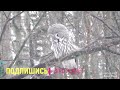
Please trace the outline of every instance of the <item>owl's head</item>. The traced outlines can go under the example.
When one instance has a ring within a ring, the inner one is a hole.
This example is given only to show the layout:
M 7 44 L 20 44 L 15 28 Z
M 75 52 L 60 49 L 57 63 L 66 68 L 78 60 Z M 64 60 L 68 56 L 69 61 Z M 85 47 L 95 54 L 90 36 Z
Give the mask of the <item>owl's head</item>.
M 73 37 L 70 31 L 66 28 L 67 27 L 61 24 L 54 24 L 48 28 L 48 36 L 50 37 L 50 41 L 56 43 L 62 42 L 63 40 L 66 41 L 70 41 L 71 37 L 72 37 L 73 40 L 74 35 Z

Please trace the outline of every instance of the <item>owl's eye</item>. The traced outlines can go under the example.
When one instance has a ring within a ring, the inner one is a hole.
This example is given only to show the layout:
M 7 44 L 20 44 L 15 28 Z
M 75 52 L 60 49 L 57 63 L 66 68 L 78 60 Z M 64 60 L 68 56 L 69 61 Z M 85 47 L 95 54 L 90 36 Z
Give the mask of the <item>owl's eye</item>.
M 55 35 L 58 37 L 58 34 Z

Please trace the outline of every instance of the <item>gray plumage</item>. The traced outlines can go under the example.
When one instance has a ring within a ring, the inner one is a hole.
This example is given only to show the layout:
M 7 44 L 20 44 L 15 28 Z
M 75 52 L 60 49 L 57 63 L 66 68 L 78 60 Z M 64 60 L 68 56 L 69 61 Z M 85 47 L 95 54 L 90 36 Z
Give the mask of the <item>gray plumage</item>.
M 54 54 L 56 58 L 58 58 L 62 56 L 65 56 L 71 53 L 80 49 L 80 48 L 77 47 L 74 43 L 75 39 L 74 41 L 74 34 L 65 27 L 64 25 L 60 24 L 54 24 L 48 28 L 48 33 L 51 43 L 51 50 L 54 51 Z M 67 67 L 72 68 L 76 68 L 76 64 L 74 59 L 73 59 L 71 60 L 70 60 L 62 62 L 62 64 L 64 67 L 65 69 L 66 67 L 69 68 Z
M 48 32 L 48 34 L 50 37 L 51 44 L 52 42 L 51 48 L 54 52 L 55 57 L 58 58 L 62 56 L 68 55 L 69 54 L 75 51 L 79 50 L 79 48 L 75 45 L 74 44 L 74 34 L 73 36 L 72 32 L 69 31 L 64 25 L 60 24 L 53 24 L 53 25 L 49 27 Z

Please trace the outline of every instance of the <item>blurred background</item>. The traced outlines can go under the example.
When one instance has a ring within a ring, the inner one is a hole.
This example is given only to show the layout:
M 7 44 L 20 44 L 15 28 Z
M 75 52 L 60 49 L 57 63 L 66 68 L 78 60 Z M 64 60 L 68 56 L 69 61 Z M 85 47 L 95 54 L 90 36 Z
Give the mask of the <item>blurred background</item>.
M 74 44 L 83 49 L 81 54 L 77 56 L 77 64 L 78 68 L 82 68 L 83 72 L 78 75 L 77 76 L 78 79 L 119 79 L 120 77 L 120 23 L 120 12 L 118 11 L 0 11 L 0 60 L 4 61 L 5 63 L 3 67 L 5 68 L 10 67 L 31 67 L 35 66 L 39 64 L 41 59 L 42 58 L 48 55 L 52 52 L 50 46 L 51 48 L 51 43 L 49 40 L 47 33 L 48 27 L 56 23 L 60 23 L 64 25 L 74 34 L 75 38 Z M 55 79 L 74 79 L 74 76 L 69 76 L 65 74 L 61 76 L 57 75 L 54 75 L 50 78 Z M 15 75 L 6 75 L 2 78 L 10 78 Z M 28 74 L 27 78 L 30 78 Z

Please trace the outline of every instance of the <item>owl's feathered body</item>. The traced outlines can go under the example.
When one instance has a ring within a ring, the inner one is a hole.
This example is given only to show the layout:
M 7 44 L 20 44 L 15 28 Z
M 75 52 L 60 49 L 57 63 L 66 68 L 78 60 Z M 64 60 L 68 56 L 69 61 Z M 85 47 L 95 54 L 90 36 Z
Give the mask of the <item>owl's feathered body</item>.
M 58 58 L 62 56 L 65 56 L 73 52 L 78 50 L 78 47 L 72 44 L 68 41 L 66 42 L 67 41 L 63 41 L 61 42 L 52 44 L 51 48 L 54 52 L 56 58 Z

